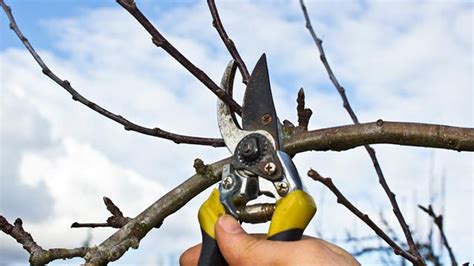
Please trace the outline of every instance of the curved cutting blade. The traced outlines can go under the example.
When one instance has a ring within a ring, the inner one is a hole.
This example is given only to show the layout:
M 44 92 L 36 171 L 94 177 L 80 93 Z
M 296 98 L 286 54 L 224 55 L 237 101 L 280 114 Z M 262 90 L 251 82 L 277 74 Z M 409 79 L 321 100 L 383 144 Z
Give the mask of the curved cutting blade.
M 233 154 L 238 143 L 242 138 L 250 133 L 244 131 L 239 128 L 235 118 L 227 104 L 218 98 L 217 105 L 217 114 L 218 124 L 220 132 L 229 151 Z M 226 91 L 230 95 L 232 95 L 233 82 L 234 80 L 236 69 L 236 65 L 234 60 L 231 60 L 227 66 L 221 81 L 221 88 Z
M 258 61 L 251 75 L 245 92 L 243 104 L 242 125 L 244 130 L 249 131 L 263 130 L 272 135 L 276 145 L 276 149 L 279 149 L 280 138 L 279 129 L 279 124 L 275 109 L 271 91 L 266 55 L 264 53 Z

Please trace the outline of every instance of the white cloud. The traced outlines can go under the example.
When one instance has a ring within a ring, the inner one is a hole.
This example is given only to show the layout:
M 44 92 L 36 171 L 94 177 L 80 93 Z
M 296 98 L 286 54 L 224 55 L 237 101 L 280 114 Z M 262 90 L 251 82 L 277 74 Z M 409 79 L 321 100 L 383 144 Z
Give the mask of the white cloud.
M 42 221 L 25 224 L 42 245 L 77 245 L 85 233 L 66 228 L 74 221 L 102 221 L 108 214 L 101 204 L 101 196 L 108 195 L 129 215 L 135 215 L 165 191 L 181 182 L 193 173 L 192 160 L 199 156 L 209 163 L 228 155 L 226 150 L 175 144 L 171 142 L 124 131 L 121 127 L 72 101 L 67 93 L 43 76 L 28 53 L 21 49 L 6 49 L 0 55 L 2 66 L 2 115 L 15 97 L 15 112 L 27 116 L 39 115 L 51 129 L 44 134 L 55 141 L 38 149 L 26 148 L 20 151 L 22 165 L 12 164 L 23 185 L 33 186 L 43 184 L 52 198 L 53 215 Z M 472 9 L 448 3 L 369 3 L 365 5 L 341 2 L 336 5 L 314 1 L 306 4 L 336 74 L 346 89 L 362 122 L 378 119 L 426 122 L 465 126 L 472 126 L 472 25 Z M 54 38 L 51 49 L 39 51 L 49 66 L 60 76 L 69 80 L 80 93 L 99 104 L 140 124 L 192 135 L 219 136 L 215 121 L 215 97 L 170 57 L 153 45 L 144 30 L 123 9 L 86 10 L 79 16 L 51 21 L 45 24 Z M 295 120 L 295 95 L 301 85 L 305 88 L 308 106 L 315 112 L 310 127 L 315 128 L 347 124 L 349 120 L 318 59 L 315 47 L 306 30 L 296 1 L 275 3 L 259 2 L 221 2 L 218 6 L 224 25 L 240 51 L 250 70 L 262 52 L 267 52 L 276 105 L 281 118 Z M 365 228 L 336 203 L 332 195 L 305 177 L 308 168 L 313 167 L 334 180 L 341 190 L 371 216 L 377 217 L 380 208 L 390 209 L 365 152 L 361 148 L 341 153 L 310 153 L 297 156 L 295 160 L 308 187 L 317 200 L 323 198 L 318 216 L 307 232 L 321 231 L 331 237 L 342 233 L 348 228 Z M 218 83 L 229 56 L 214 29 L 206 6 L 202 3 L 163 10 L 149 10 L 155 24 L 184 54 Z M 472 155 L 447 151 L 435 151 L 437 181 L 445 168 L 447 179 L 446 228 L 460 257 L 468 260 L 472 246 L 472 214 L 458 221 L 466 210 L 472 210 Z M 422 213 L 415 218 L 411 200 L 415 190 L 420 203 L 427 202 L 429 153 L 425 149 L 378 145 L 376 149 L 386 176 L 407 212 L 407 219 L 412 225 L 416 219 L 427 221 Z M 137 262 L 138 254 L 161 254 L 176 252 L 199 240 L 199 230 L 195 216 L 204 193 L 166 221 L 161 229 L 144 240 L 139 251 L 132 251 L 123 261 Z M 19 118 L 14 127 L 1 126 L 26 140 L 33 130 Z M 99 242 L 111 231 L 97 231 L 93 240 Z M 64 234 L 71 235 L 75 242 L 65 243 Z M 265 226 L 253 228 L 262 231 Z

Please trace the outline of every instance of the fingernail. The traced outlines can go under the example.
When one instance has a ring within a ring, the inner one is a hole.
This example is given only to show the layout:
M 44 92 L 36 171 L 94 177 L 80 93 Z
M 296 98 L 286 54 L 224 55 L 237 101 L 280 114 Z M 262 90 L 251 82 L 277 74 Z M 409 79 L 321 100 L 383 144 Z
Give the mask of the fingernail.
M 231 216 L 226 214 L 226 215 L 221 216 L 218 221 L 219 226 L 226 232 L 230 234 L 234 234 L 244 231 L 238 222 L 238 221 Z

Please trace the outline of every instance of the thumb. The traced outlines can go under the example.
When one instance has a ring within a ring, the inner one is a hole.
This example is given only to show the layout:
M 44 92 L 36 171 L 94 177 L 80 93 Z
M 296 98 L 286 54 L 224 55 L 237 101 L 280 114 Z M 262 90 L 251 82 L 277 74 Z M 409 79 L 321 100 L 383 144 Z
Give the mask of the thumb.
M 223 215 L 216 224 L 215 229 L 217 243 L 222 254 L 229 265 L 233 265 L 252 264 L 252 261 L 255 262 L 255 255 L 259 253 L 259 251 L 262 247 L 264 240 L 260 240 L 246 233 L 236 219 L 229 215 Z

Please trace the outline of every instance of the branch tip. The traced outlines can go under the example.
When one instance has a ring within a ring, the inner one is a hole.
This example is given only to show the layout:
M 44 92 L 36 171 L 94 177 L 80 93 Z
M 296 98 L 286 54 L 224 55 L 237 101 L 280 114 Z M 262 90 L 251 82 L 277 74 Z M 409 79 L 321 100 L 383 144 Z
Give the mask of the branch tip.
M 300 88 L 297 95 L 297 109 L 298 123 L 298 127 L 300 130 L 307 131 L 308 127 L 309 121 L 313 113 L 311 109 L 307 108 L 305 108 L 305 96 L 304 89 Z
M 240 72 L 242 77 L 242 83 L 247 84 L 250 77 L 249 71 L 248 70 L 237 49 L 233 41 L 228 35 L 225 30 L 221 20 L 218 13 L 216 5 L 214 0 L 208 0 L 207 2 L 212 18 L 212 25 L 217 31 L 227 49 L 232 57 L 235 61 Z

